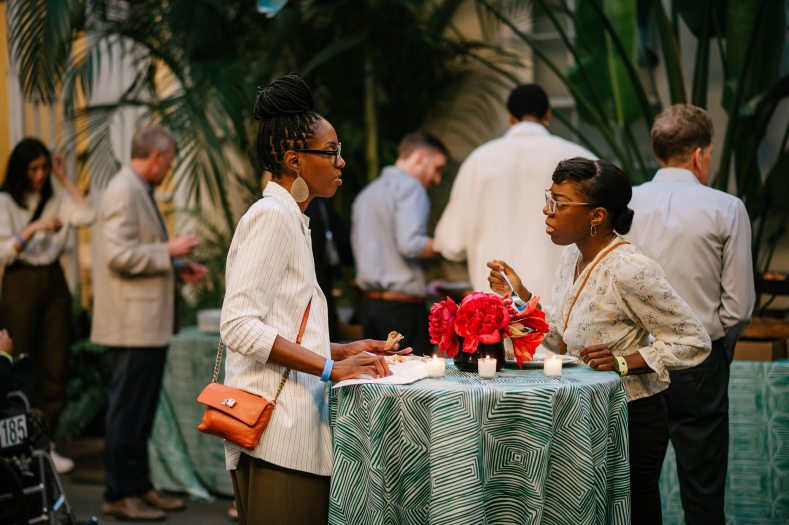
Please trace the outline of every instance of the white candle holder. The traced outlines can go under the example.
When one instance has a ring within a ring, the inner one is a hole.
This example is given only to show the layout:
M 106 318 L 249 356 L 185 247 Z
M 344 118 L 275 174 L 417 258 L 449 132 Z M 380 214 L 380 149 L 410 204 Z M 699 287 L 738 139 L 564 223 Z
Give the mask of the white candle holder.
M 477 362 L 478 366 L 478 373 L 480 379 L 495 379 L 496 375 L 496 371 L 497 359 L 487 356 L 479 358 Z
M 561 377 L 562 373 L 562 361 L 561 357 L 554 354 L 552 354 L 544 359 L 544 373 L 545 377 L 557 378 Z
M 429 377 L 434 378 L 440 378 L 445 376 L 446 370 L 446 359 L 439 357 L 434 354 L 430 360 L 429 358 L 426 362 L 428 369 L 428 373 Z

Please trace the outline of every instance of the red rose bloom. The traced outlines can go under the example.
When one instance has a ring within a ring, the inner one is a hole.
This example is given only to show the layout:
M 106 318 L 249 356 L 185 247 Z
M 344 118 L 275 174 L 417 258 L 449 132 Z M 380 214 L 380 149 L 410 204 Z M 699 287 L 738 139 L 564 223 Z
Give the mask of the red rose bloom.
M 469 353 L 475 353 L 479 343 L 492 344 L 499 342 L 506 333 L 511 316 L 502 298 L 495 294 L 482 292 L 476 292 L 464 298 L 457 312 L 457 316 L 455 320 L 455 332 L 464 339 L 462 351 Z
M 453 357 L 459 352 L 459 341 L 455 329 L 455 320 L 458 310 L 458 306 L 451 298 L 447 297 L 446 300 L 434 303 L 430 310 L 429 321 L 429 331 L 431 344 L 438 344 L 440 352 L 444 353 L 448 357 Z

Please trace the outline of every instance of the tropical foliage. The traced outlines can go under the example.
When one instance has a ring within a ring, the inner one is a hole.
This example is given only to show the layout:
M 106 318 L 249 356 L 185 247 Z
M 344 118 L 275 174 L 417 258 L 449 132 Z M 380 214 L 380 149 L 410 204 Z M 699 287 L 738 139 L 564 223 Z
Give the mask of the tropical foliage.
M 483 118 L 499 103 L 494 90 L 518 60 L 491 45 L 464 37 L 452 22 L 463 0 L 420 1 L 416 0 L 336 0 L 292 1 L 272 20 L 256 12 L 252 0 L 23 0 L 8 0 L 8 17 L 11 46 L 26 99 L 62 103 L 75 130 L 87 130 L 89 145 L 79 159 L 86 164 L 92 186 L 100 188 L 120 166 L 112 143 L 113 127 L 122 119 L 157 120 L 173 128 L 179 139 L 175 188 L 185 193 L 201 231 L 203 257 L 218 268 L 208 286 L 214 299 L 221 296 L 222 266 L 237 214 L 256 198 L 261 178 L 253 159 L 251 108 L 256 89 L 277 75 L 298 69 L 314 88 L 318 107 L 339 130 L 346 159 L 345 187 L 334 203 L 342 210 L 349 209 L 352 198 L 367 181 L 376 176 L 382 163 L 393 160 L 399 137 L 451 108 L 456 93 L 474 88 L 476 117 Z M 107 83 L 119 83 L 119 93 L 107 95 Z M 135 74 L 124 82 L 117 79 L 131 70 Z M 470 145 L 477 139 L 464 127 Z
M 780 103 L 789 93 L 789 72 L 781 60 L 787 49 L 786 4 L 781 0 L 756 0 L 750 3 L 734 0 L 577 0 L 571 9 L 570 3 L 545 0 L 514 1 L 476 0 L 486 15 L 489 32 L 507 28 L 532 49 L 537 60 L 544 62 L 572 96 L 581 118 L 599 131 L 602 145 L 578 130 L 568 119 L 563 120 L 594 152 L 617 160 L 637 183 L 650 178 L 652 173 L 651 152 L 639 146 L 638 136 L 645 136 L 659 110 L 669 104 L 691 103 L 704 107 L 720 103 L 729 115 L 725 126 L 717 125 L 725 138 L 713 182 L 717 188 L 732 190 L 744 200 L 754 225 L 754 256 L 757 271 L 767 270 L 778 239 L 785 233 L 789 210 L 789 120 L 778 112 Z M 511 11 L 527 5 L 546 18 L 573 58 L 571 66 L 563 68 L 546 53 L 535 36 L 511 23 Z M 685 78 L 679 39 L 681 24 L 685 24 L 698 41 L 690 78 Z M 767 134 L 771 123 L 785 129 L 777 144 L 772 144 L 779 154 L 772 158 L 759 158 L 760 149 L 771 139 Z M 653 71 L 661 59 L 668 85 L 668 99 L 660 100 Z M 713 52 L 719 55 L 724 78 L 711 78 L 710 65 Z M 724 83 L 722 100 L 709 100 L 714 83 Z M 656 36 L 660 53 L 653 49 L 651 34 Z
M 699 0 L 578 0 L 572 3 L 552 0 L 474 0 L 479 21 L 486 33 L 478 41 L 465 36 L 453 23 L 465 3 L 461 0 L 291 0 L 273 20 L 257 13 L 252 0 L 8 0 L 8 16 L 12 49 L 21 77 L 26 98 L 62 102 L 76 128 L 87 130 L 91 140 L 81 160 L 89 163 L 92 182 L 100 186 L 119 166 L 112 147 L 112 126 L 121 116 L 160 120 L 177 131 L 180 146 L 176 182 L 195 206 L 219 210 L 203 222 L 211 224 L 217 250 L 226 247 L 236 214 L 232 205 L 251 201 L 259 186 L 259 174 L 252 159 L 249 108 L 255 87 L 288 70 L 300 70 L 315 88 L 319 106 L 340 131 L 348 161 L 344 190 L 334 204 L 346 211 L 354 195 L 392 156 L 401 134 L 454 111 L 458 92 L 474 93 L 473 104 L 454 129 L 471 145 L 482 142 L 474 131 L 500 104 L 500 91 L 516 81 L 512 73 L 523 58 L 496 44 L 502 33 L 511 34 L 563 82 L 585 124 L 592 126 L 596 133 L 583 133 L 561 112 L 555 113 L 591 150 L 618 161 L 637 183 L 650 177 L 655 164 L 645 143 L 646 132 L 658 111 L 669 103 L 722 104 L 730 116 L 725 127 L 717 126 L 724 138 L 715 184 L 741 195 L 754 222 L 754 245 L 759 269 L 767 268 L 775 241 L 784 232 L 789 209 L 788 126 L 773 148 L 781 154 L 767 159 L 762 153 L 770 125 L 775 125 L 779 105 L 789 90 L 789 77 L 781 60 L 786 48 L 786 12 L 783 0 Z M 556 62 L 522 21 L 525 12 L 546 18 L 572 58 L 568 67 Z M 124 63 L 136 72 L 117 96 L 107 98 L 100 88 Z M 686 25 L 698 41 L 692 67 L 682 67 L 680 25 Z M 664 67 L 668 96 L 662 100 L 654 75 L 657 67 Z M 711 80 L 710 62 L 719 56 L 724 78 Z M 710 100 L 713 84 L 725 84 L 723 100 Z

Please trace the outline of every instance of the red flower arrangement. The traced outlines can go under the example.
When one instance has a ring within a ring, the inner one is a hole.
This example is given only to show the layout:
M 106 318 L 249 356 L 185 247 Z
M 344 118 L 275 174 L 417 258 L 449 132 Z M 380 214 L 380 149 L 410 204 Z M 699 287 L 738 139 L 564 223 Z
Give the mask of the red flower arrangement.
M 449 357 L 455 357 L 460 350 L 469 353 L 476 353 L 479 343 L 488 344 L 498 343 L 505 337 L 511 337 L 516 360 L 519 366 L 524 362 L 531 361 L 535 352 L 548 330 L 544 312 L 538 308 L 539 297 L 533 296 L 523 311 L 519 312 L 513 307 L 509 298 L 486 292 L 475 292 L 463 299 L 459 307 L 451 298 L 435 303 L 431 308 L 429 318 L 429 331 L 432 344 L 438 344 L 440 352 Z M 462 349 L 459 341 L 463 338 Z

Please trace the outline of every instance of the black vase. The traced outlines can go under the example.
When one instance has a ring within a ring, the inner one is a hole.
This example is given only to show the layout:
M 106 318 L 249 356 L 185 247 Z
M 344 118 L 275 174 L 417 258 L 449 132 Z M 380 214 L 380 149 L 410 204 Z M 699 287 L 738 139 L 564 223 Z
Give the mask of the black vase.
M 469 353 L 462 351 L 462 346 L 463 342 L 461 337 L 460 342 L 461 349 L 454 358 L 455 367 L 459 370 L 466 372 L 478 373 L 478 369 L 477 362 L 479 357 L 492 357 L 496 359 L 496 371 L 501 371 L 505 358 L 504 346 L 502 341 L 492 344 L 487 344 L 479 343 L 475 353 Z

